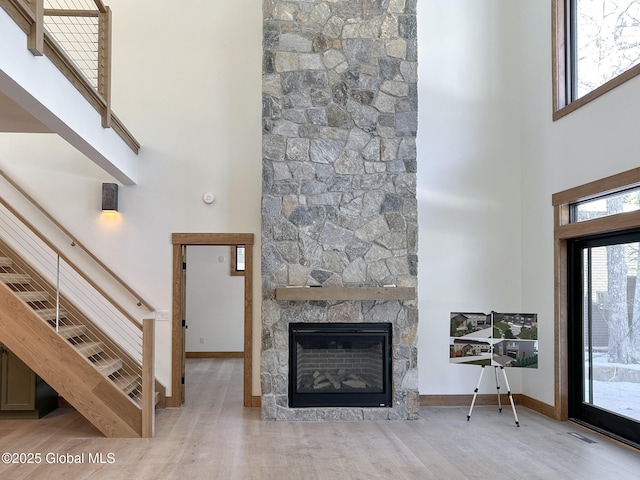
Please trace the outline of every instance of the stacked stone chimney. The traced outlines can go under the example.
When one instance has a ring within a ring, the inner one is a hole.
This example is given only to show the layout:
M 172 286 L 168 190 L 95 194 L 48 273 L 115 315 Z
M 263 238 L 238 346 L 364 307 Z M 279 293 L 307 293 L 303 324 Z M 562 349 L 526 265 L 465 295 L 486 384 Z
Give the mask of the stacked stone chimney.
M 263 115 L 262 277 L 263 311 L 261 378 L 263 418 L 277 420 L 408 419 L 417 417 L 419 407 L 416 340 L 417 324 L 417 301 L 275 301 L 275 288 L 290 286 L 361 287 L 391 285 L 417 287 L 417 205 L 416 201 L 417 65 L 416 0 L 314 0 L 294 1 L 264 0 Z M 393 406 L 389 408 L 329 408 L 293 409 L 288 407 L 288 326 L 290 322 L 388 322 L 393 324 Z

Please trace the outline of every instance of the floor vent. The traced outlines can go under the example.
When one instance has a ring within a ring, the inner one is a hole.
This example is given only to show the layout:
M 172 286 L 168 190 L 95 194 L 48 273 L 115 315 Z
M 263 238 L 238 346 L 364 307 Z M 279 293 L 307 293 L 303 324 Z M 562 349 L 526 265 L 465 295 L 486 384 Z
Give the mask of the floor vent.
M 568 434 L 580 440 L 590 444 L 596 443 L 598 443 L 590 439 L 579 433 L 575 432 L 568 432 Z

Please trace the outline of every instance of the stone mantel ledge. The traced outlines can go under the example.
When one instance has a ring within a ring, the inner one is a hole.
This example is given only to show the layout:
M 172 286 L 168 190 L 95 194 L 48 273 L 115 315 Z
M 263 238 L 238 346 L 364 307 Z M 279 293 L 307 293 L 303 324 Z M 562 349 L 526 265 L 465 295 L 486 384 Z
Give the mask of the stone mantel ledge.
M 367 300 L 383 301 L 392 300 L 416 300 L 416 291 L 414 287 L 324 287 L 292 286 L 290 287 L 280 287 L 275 289 L 275 299 L 278 301 L 331 301 L 352 300 L 356 301 Z

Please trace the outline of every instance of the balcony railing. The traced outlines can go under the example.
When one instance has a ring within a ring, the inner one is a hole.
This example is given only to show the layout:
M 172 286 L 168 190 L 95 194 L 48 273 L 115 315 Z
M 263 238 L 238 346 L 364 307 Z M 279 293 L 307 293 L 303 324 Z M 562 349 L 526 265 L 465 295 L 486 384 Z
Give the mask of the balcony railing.
M 111 9 L 100 0 L 0 0 L 0 5 L 28 35 L 27 48 L 36 56 L 46 55 L 102 116 L 102 127 L 113 128 L 135 153 L 141 146 L 111 110 Z

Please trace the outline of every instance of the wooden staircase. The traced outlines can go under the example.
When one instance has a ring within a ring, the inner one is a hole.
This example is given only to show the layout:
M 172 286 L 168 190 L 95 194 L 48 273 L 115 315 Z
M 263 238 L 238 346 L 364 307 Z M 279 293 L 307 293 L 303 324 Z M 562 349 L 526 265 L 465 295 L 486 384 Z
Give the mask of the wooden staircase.
M 56 291 L 41 275 L 25 262 L 7 245 L 0 241 L 0 342 L 4 344 L 102 432 L 106 437 L 138 437 L 142 436 L 141 377 L 141 366 L 97 327 L 67 299 L 62 296 L 56 309 Z

